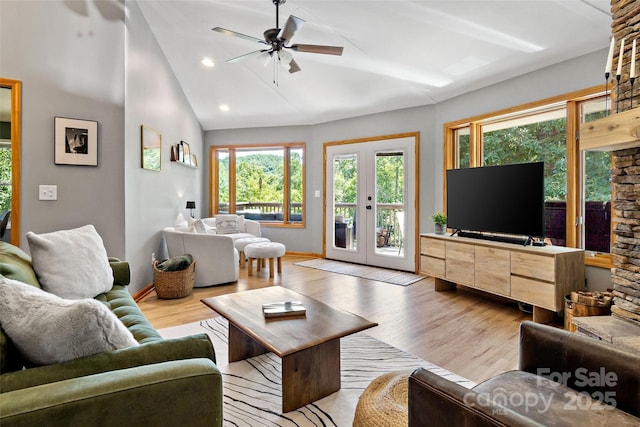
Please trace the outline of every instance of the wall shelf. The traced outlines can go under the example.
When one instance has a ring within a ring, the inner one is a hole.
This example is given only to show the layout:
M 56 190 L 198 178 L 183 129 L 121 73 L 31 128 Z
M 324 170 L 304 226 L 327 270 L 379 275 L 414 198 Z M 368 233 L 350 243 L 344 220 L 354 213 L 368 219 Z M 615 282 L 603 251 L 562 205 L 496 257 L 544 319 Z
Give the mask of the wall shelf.
M 640 147 L 640 108 L 636 108 L 619 113 L 612 114 L 601 119 L 582 124 L 580 130 L 580 150 L 585 151 L 612 151 L 631 148 Z

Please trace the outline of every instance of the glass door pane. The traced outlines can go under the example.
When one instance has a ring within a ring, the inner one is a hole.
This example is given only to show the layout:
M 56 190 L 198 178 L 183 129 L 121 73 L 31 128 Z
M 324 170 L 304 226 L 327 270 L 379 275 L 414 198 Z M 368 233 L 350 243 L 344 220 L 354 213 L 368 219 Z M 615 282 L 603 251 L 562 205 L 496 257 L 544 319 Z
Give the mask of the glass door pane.
M 375 234 L 375 252 L 380 255 L 401 256 L 403 251 L 404 221 L 404 205 L 405 197 L 404 193 L 405 167 L 404 151 L 395 151 L 377 152 L 375 156 L 375 189 L 376 193 L 375 198 L 376 225 Z
M 333 214 L 334 234 L 333 244 L 335 248 L 342 248 L 348 250 L 357 250 L 356 229 L 356 218 L 358 194 L 358 154 L 339 154 L 334 157 L 333 164 Z

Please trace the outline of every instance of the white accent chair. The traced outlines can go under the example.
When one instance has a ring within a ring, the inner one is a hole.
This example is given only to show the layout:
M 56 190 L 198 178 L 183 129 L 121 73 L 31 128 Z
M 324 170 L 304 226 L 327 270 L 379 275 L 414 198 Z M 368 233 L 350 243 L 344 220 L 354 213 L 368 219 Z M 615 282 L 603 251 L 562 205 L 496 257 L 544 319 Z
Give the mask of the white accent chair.
M 200 234 L 177 230 L 173 227 L 167 227 L 162 231 L 167 245 L 168 256 L 172 257 L 190 253 L 197 262 L 195 270 L 195 282 L 194 287 L 205 287 L 237 281 L 239 274 L 239 255 L 234 246 L 234 239 L 228 235 Z

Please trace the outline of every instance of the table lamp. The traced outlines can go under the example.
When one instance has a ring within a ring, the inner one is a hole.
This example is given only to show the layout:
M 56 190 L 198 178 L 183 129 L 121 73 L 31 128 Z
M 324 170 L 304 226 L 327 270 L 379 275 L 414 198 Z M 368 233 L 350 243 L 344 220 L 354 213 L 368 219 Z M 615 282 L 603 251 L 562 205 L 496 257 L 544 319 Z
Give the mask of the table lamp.
M 193 219 L 193 216 L 194 218 L 193 211 L 196 207 L 195 201 L 187 201 L 186 204 L 186 208 L 189 209 L 190 209 L 190 215 Z

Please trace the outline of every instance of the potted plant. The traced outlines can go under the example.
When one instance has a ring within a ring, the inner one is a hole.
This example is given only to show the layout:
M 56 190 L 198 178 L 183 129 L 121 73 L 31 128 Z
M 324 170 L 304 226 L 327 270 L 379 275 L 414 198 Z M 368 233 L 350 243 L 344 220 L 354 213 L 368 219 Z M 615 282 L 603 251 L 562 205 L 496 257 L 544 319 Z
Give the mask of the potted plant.
M 432 219 L 435 224 L 435 233 L 438 234 L 445 234 L 446 231 L 447 217 L 445 214 L 441 213 L 434 213 L 436 214 L 432 215 Z

